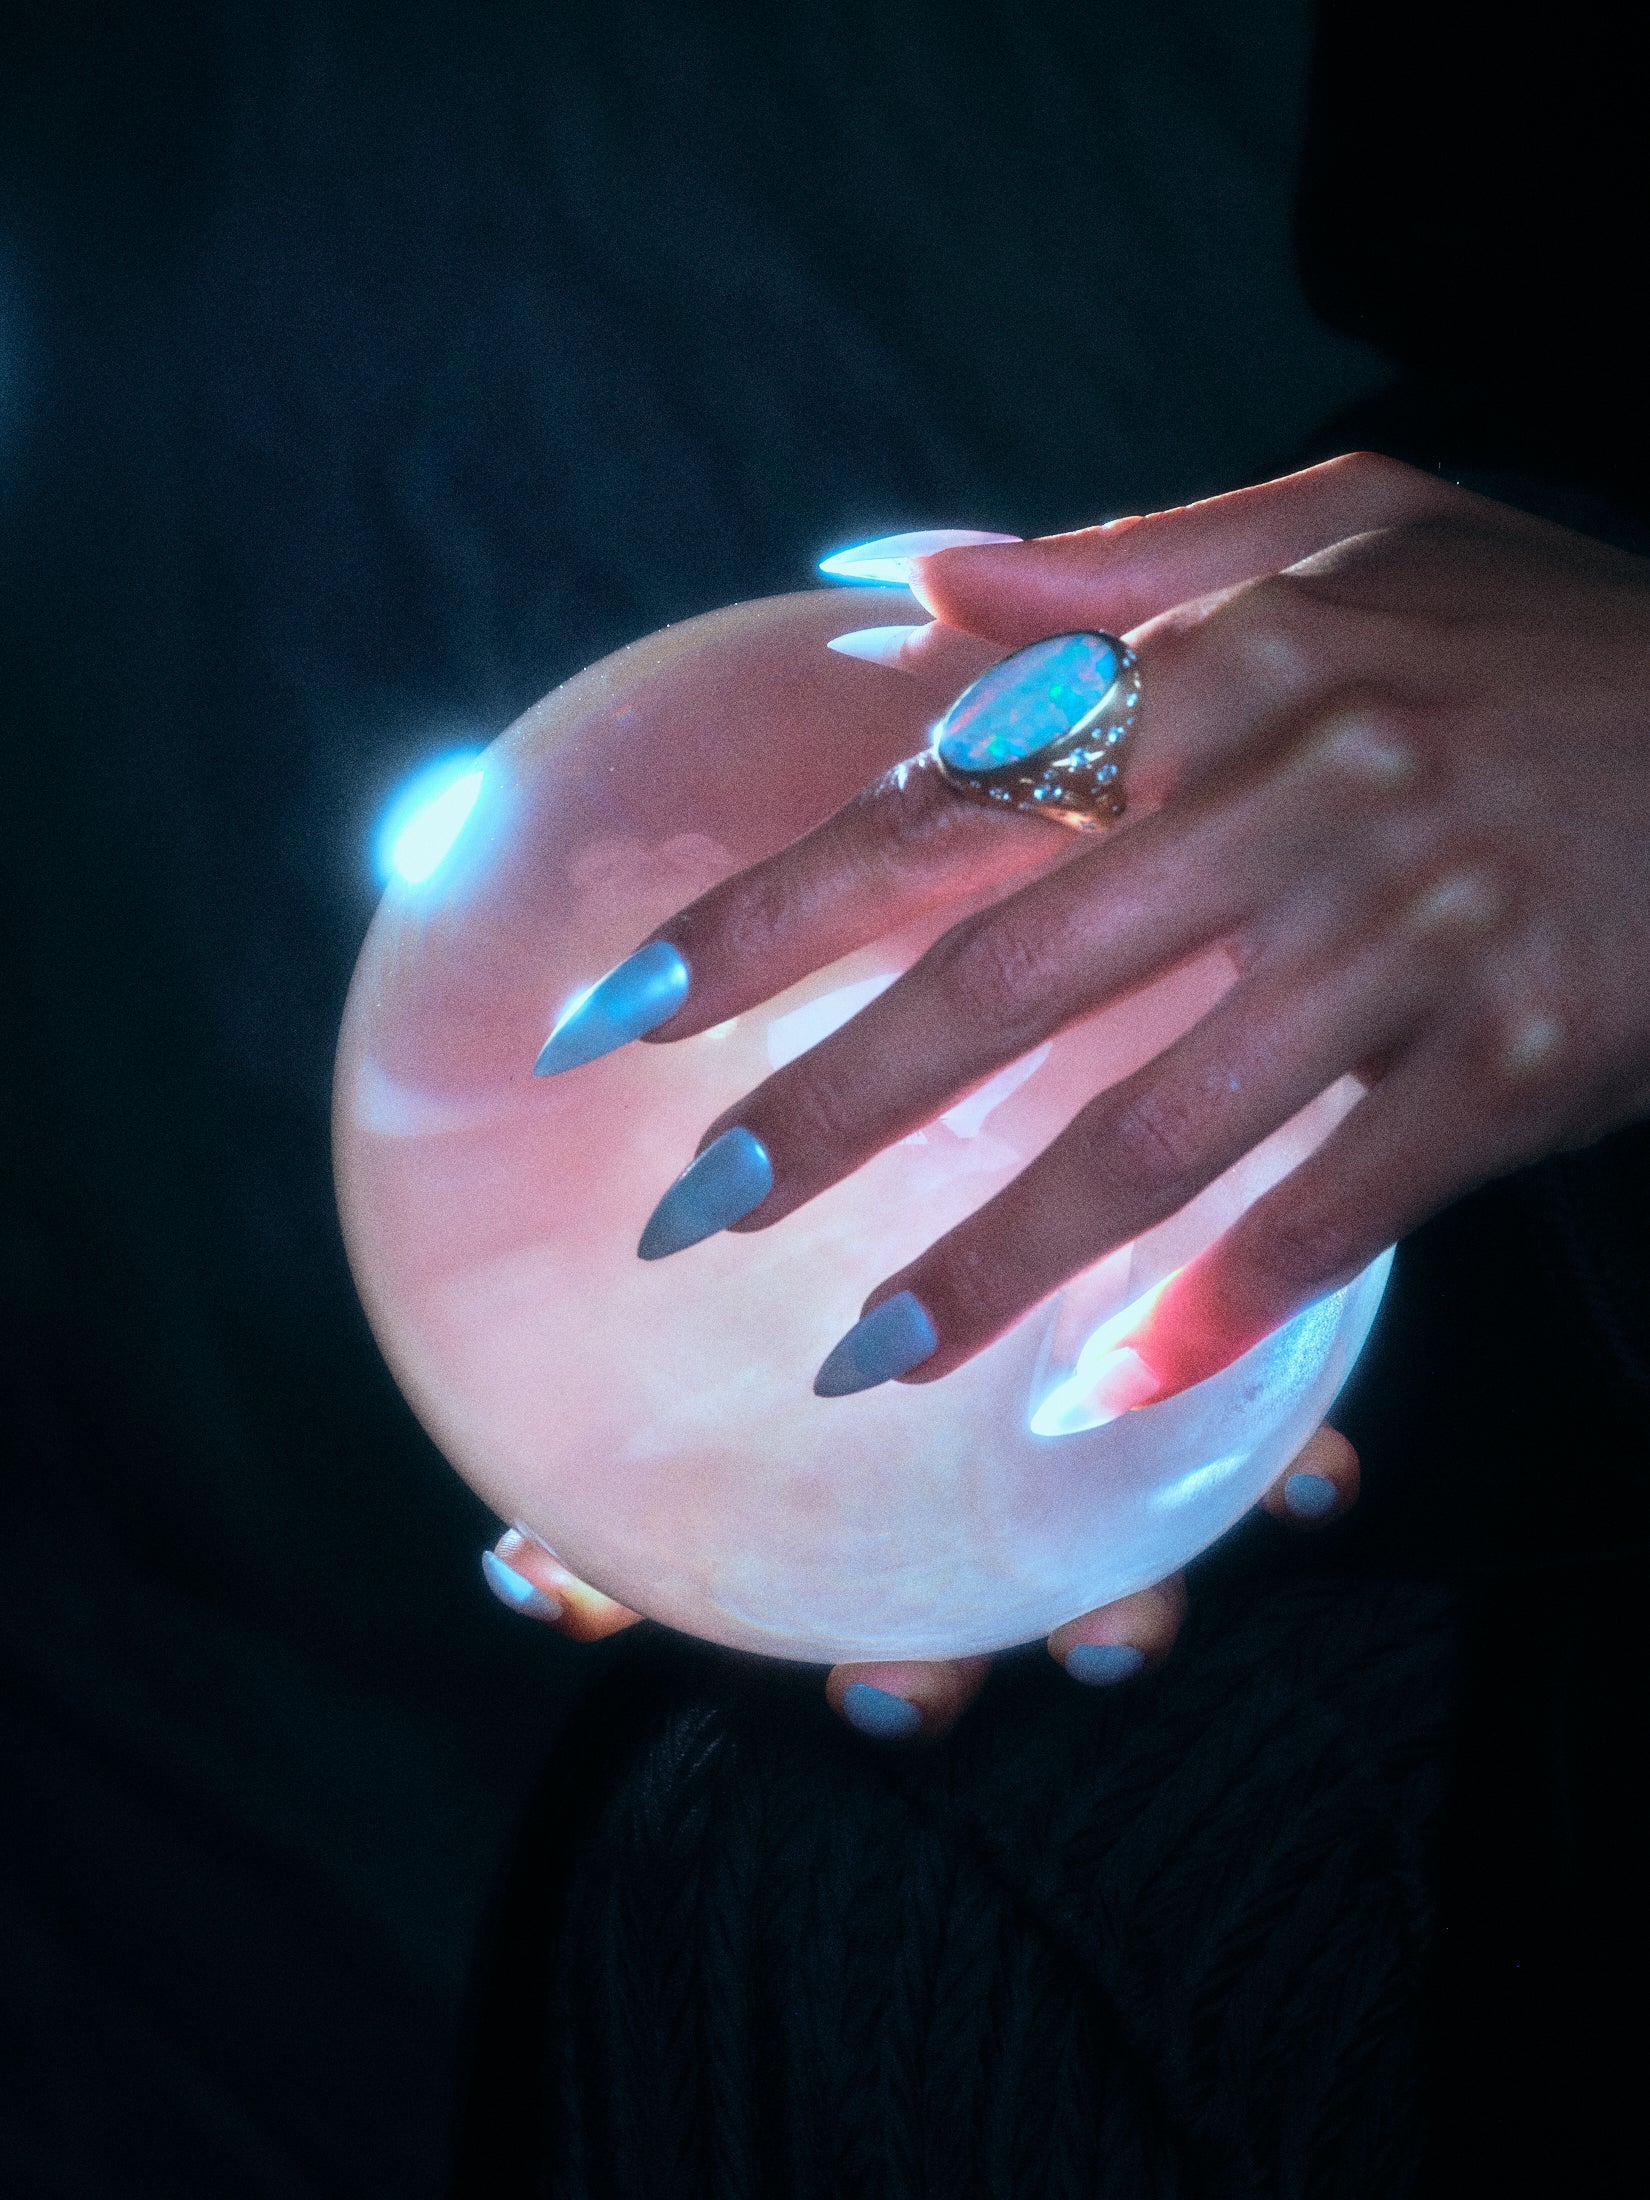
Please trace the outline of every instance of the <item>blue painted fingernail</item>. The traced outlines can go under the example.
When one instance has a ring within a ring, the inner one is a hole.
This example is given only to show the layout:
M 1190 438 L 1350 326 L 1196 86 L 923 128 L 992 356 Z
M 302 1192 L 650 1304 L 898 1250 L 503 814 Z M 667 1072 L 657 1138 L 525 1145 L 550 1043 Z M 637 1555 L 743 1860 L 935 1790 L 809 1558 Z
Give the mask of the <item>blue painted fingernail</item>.
M 546 1078 L 595 1060 L 656 1028 L 680 1008 L 690 989 L 690 972 L 678 949 L 664 942 L 653 942 L 630 956 L 564 1009 L 535 1061 L 534 1075 Z
M 900 669 L 904 645 L 913 636 L 925 630 L 921 624 L 881 626 L 858 630 L 834 637 L 827 642 L 828 649 L 861 660 Z
M 914 1294 L 906 1290 L 878 1305 L 845 1334 L 821 1365 L 813 1385 L 815 1396 L 835 1397 L 853 1394 L 901 1376 L 930 1357 L 937 1347 L 937 1335 L 928 1314 Z
M 840 581 L 906 585 L 911 560 L 955 547 L 1018 542 L 1021 538 L 1006 534 L 960 529 L 943 529 L 904 533 L 877 539 L 838 551 L 821 560 L 817 569 L 829 578 Z
M 1294 1472 L 1286 1478 L 1283 1492 L 1286 1507 L 1291 1514 L 1303 1520 L 1318 1520 L 1334 1511 L 1338 1502 L 1338 1492 L 1334 1483 L 1326 1477 L 1307 1471 Z
M 649 1261 L 663 1258 L 724 1230 L 757 1207 L 773 1187 L 773 1171 L 766 1149 L 746 1128 L 735 1127 L 722 1134 L 691 1163 L 658 1203 L 638 1243 L 638 1257 Z
M 919 1709 L 906 1699 L 866 1683 L 856 1682 L 848 1686 L 843 1695 L 842 1708 L 844 1718 L 860 1732 L 881 1739 L 908 1739 L 920 1730 L 922 1719 Z
M 518 1614 L 543 1621 L 554 1621 L 562 1617 L 561 1603 L 511 1567 L 491 1550 L 484 1550 L 481 1559 L 482 1570 L 487 1584 L 499 1601 Z
M 1077 1644 L 1068 1652 L 1064 1661 L 1066 1671 L 1073 1679 L 1090 1686 L 1110 1685 L 1133 1677 L 1145 1665 L 1145 1653 L 1136 1646 L 1123 1644 Z
M 987 671 L 958 698 L 934 728 L 933 744 L 942 762 L 964 771 L 989 771 L 1020 762 L 1040 749 L 1079 730 L 1095 714 L 1117 684 L 1124 665 L 1111 641 L 1097 632 L 1075 632 L 1028 646 Z M 1096 736 L 1097 745 L 1117 747 L 1122 737 L 1114 724 Z M 1138 685 L 1138 672 L 1133 672 L 1123 702 Z

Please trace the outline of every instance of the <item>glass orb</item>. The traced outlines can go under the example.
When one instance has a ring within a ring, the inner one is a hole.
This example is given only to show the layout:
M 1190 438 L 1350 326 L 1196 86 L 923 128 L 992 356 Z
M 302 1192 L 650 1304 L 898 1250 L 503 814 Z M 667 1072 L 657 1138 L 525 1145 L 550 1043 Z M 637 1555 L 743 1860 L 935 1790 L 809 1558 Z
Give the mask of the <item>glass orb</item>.
M 1001 1187 L 1099 1090 L 1153 1057 L 1233 982 L 1224 957 L 1206 956 L 1039 1046 L 828 1193 L 764 1233 L 719 1236 L 657 1263 L 635 1257 L 642 1226 L 714 1117 L 763 1077 L 838 1026 L 914 960 L 957 911 L 892 934 L 737 1019 L 677 1045 L 634 1044 L 566 1075 L 535 1080 L 533 1060 L 558 1013 L 683 903 L 816 823 L 876 773 L 919 749 L 948 698 L 902 673 L 827 650 L 832 635 L 909 614 L 908 596 L 864 589 L 771 599 L 685 622 L 627 648 L 553 692 L 482 754 L 432 782 L 430 819 L 398 819 L 409 862 L 396 868 L 360 956 L 343 1021 L 335 1089 L 335 1176 L 349 1257 L 374 1332 L 413 1409 L 455 1468 L 504 1519 L 518 1522 L 600 1590 L 672 1627 L 746 1650 L 817 1662 L 985 1652 L 1036 1638 L 1085 1610 L 1161 1578 L 1215 1539 L 1252 1504 L 1329 1408 L 1374 1318 L 1391 1255 L 1201 1386 L 1108 1419 L 1086 1385 L 1094 1338 L 1126 1340 L 1132 1311 L 1323 1137 L 1357 1095 L 1349 1082 L 1325 1095 L 1170 1219 L 1111 1255 L 949 1378 L 822 1401 L 811 1380 L 873 1286 Z

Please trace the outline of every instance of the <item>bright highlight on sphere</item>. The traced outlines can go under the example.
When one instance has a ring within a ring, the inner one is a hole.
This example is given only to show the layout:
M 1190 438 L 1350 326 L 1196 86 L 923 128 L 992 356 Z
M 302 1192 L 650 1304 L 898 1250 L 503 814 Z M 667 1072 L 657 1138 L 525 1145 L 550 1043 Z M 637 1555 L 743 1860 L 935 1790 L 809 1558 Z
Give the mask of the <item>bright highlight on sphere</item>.
M 445 759 L 419 773 L 394 801 L 377 835 L 378 873 L 385 880 L 419 885 L 431 878 L 449 854 L 476 805 L 486 773 L 474 751 Z

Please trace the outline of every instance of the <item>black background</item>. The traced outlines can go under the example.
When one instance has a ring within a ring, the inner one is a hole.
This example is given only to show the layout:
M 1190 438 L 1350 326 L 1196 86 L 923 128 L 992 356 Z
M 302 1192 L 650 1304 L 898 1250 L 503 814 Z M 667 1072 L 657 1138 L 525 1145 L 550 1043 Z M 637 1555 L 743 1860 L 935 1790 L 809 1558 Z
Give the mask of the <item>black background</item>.
M 1631 541 L 1644 472 L 1625 343 L 1643 181 L 1607 102 L 1626 72 L 1583 12 L 1557 73 L 1404 9 L 1331 21 L 1309 129 L 1305 7 L 834 6 L 216 5 L 128 8 L 12 3 L 0 49 L 1 878 L 7 903 L 0 1262 L 6 1470 L 0 1609 L 6 1797 L 0 2180 L 17 2193 L 431 2194 L 443 2189 L 478 1931 L 514 1822 L 578 1690 L 630 1650 L 575 1651 L 492 1606 L 474 1561 L 497 1528 L 430 1449 L 386 1377 L 353 1299 L 332 1211 L 325 1122 L 335 1024 L 372 903 L 371 823 L 406 772 L 453 742 L 488 737 L 557 679 L 668 619 L 803 584 L 825 549 L 903 526 L 962 524 L 1033 533 L 1214 490 L 1360 439 L 1483 474 Z M 1426 1401 L 1426 1246 L 1379 1349 L 1412 1431 Z M 1438 1277 L 1496 1261 L 1495 1230 L 1471 1208 L 1433 1235 Z M 1586 1498 L 1555 1529 L 1533 1504 L 1507 1535 L 1526 1556 L 1593 1536 Z M 1627 1459 L 1639 1430 L 1603 1404 L 1581 1447 Z M 1365 1533 L 1372 1552 L 1409 1545 L 1397 1498 Z M 1312 156 L 1296 266 L 1292 211 L 1303 131 Z M 1528 1403 L 1506 1402 L 1539 1470 Z

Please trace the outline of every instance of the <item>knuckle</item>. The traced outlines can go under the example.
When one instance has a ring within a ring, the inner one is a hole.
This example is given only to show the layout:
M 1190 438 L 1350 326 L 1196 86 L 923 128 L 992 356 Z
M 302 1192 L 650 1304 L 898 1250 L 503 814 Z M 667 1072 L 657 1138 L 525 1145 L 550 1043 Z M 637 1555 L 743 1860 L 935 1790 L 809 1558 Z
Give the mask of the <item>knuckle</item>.
M 806 1059 L 769 1081 L 762 1116 L 772 1115 L 784 1125 L 781 1142 L 790 1164 L 787 1172 L 811 1178 L 829 1161 L 854 1145 L 860 1126 L 855 1084 L 834 1074 L 827 1063 Z
M 1438 940 L 1452 944 L 1464 938 L 1481 938 L 1494 931 L 1506 915 L 1509 902 L 1508 887 L 1494 862 L 1466 857 L 1428 864 L 1418 881 L 1411 883 L 1403 910 L 1404 928 L 1417 940 Z
M 1556 1070 L 1565 1054 L 1567 1034 L 1564 1021 L 1552 1008 L 1531 1000 L 1502 1015 L 1496 1066 L 1504 1082 L 1520 1088 Z
M 672 926 L 672 936 L 694 971 L 714 961 L 735 968 L 763 966 L 786 937 L 795 919 L 791 895 L 779 866 L 764 864 L 730 883 L 727 889 L 705 897 Z
M 974 806 L 959 800 L 927 752 L 899 763 L 855 797 L 848 807 L 852 838 L 863 865 L 872 870 L 904 867 L 914 856 L 925 854 L 937 844 L 950 841 L 959 831 L 978 831 L 982 816 Z
M 1141 1091 L 1109 1105 L 1101 1103 L 1077 1119 L 1084 1155 L 1091 1171 L 1133 1203 L 1156 1205 L 1194 1187 L 1201 1141 L 1201 1118 L 1184 1094 L 1171 1086 Z
M 1322 472 L 1335 489 L 1364 514 L 1362 525 L 1369 527 L 1408 523 L 1416 518 L 1456 508 L 1463 500 L 1463 492 L 1434 475 L 1384 453 L 1358 448 L 1328 462 Z
M 1489 1086 L 1514 1114 L 1547 1109 L 1553 1097 L 1554 1072 L 1569 1097 L 1608 1083 L 1612 1018 L 1608 985 L 1597 955 L 1578 951 L 1569 927 L 1553 921 L 1538 897 L 1524 897 L 1481 962 L 1475 1001 L 1478 1063 Z
M 1324 471 L 1329 476 L 1364 493 L 1383 491 L 1399 491 L 1422 484 L 1428 479 L 1412 467 L 1385 454 L 1360 448 L 1342 454 L 1327 462 Z
M 1479 989 L 1471 1011 L 1469 1030 L 1471 1067 L 1481 1085 L 1487 1110 L 1514 1119 L 1545 1107 L 1553 1074 L 1562 1067 L 1570 1085 L 1589 1081 L 1585 1047 L 1578 1048 L 1576 1022 L 1586 1023 L 1589 1008 L 1581 988 L 1569 989 L 1564 1009 L 1538 973 L 1521 956 L 1507 955 Z
M 1277 572 L 1252 581 L 1234 599 L 1227 616 L 1238 628 L 1238 676 L 1247 679 L 1263 678 L 1280 683 L 1286 691 L 1311 683 L 1321 659 L 1321 610 L 1306 579 L 1291 572 Z
M 956 926 L 929 951 L 927 973 L 952 1013 L 972 1024 L 984 1025 L 1010 1043 L 1040 1028 L 1036 1012 L 1048 996 L 1055 977 L 1044 943 L 1018 923 L 987 911 Z
M 1405 792 L 1414 788 L 1423 775 L 1425 754 L 1409 715 L 1388 698 L 1374 692 L 1352 691 L 1336 699 L 1309 724 L 1296 749 L 1301 765 L 1336 782 L 1350 781 L 1361 790 L 1376 794 Z
M 1013 1312 L 1003 1262 L 1012 1256 L 1013 1247 L 1003 1243 L 1000 1233 L 965 1224 L 936 1247 L 934 1266 L 912 1280 L 912 1288 L 936 1320 L 943 1336 L 972 1340 L 988 1338 L 1000 1329 Z
M 1429 1004 L 1422 1029 L 1435 1089 L 1447 1093 L 1451 1132 L 1481 1154 L 1493 1154 L 1509 1167 L 1554 1135 L 1561 1117 L 1587 1079 L 1588 1067 L 1578 1046 L 1573 999 L 1561 1004 L 1507 943 L 1472 941 L 1472 958 L 1463 959 L 1461 928 L 1446 917 L 1423 946 Z M 1454 899 L 1455 881 L 1445 878 L 1439 898 Z M 1480 930 L 1494 933 L 1499 923 L 1499 911 Z
M 1313 1293 L 1331 1288 L 1363 1266 L 1370 1255 L 1363 1247 L 1362 1233 L 1347 1215 L 1324 1203 L 1323 1198 L 1297 1190 L 1293 1197 L 1278 1201 L 1249 1249 L 1249 1265 L 1266 1277 L 1275 1303 L 1293 1304 Z

